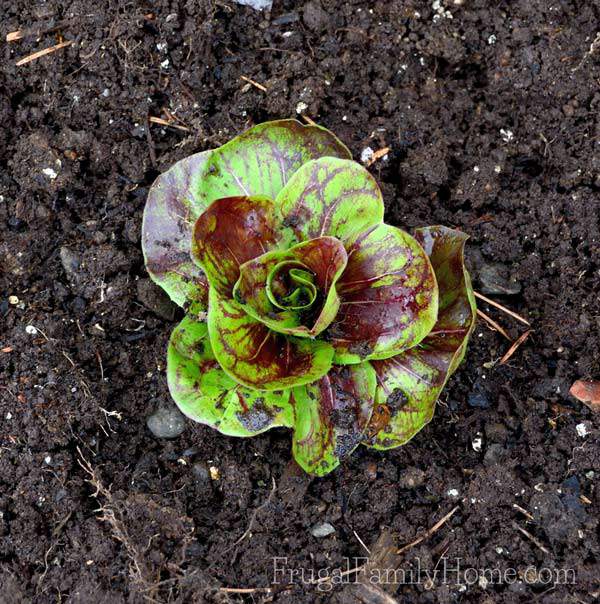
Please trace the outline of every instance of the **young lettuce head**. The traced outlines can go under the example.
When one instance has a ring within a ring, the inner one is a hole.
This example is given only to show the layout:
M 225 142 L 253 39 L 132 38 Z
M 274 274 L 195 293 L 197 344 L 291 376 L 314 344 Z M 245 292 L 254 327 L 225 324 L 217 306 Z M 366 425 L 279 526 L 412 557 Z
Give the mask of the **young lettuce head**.
M 462 360 L 475 318 L 475 301 L 463 258 L 465 234 L 442 226 L 418 228 L 413 236 L 383 222 L 384 207 L 380 188 L 367 170 L 352 160 L 349 150 L 330 132 L 319 126 L 304 126 L 292 119 L 258 124 L 221 147 L 182 159 L 156 180 L 149 194 L 143 220 L 143 248 L 148 273 L 187 314 L 172 334 L 168 347 L 167 376 L 171 395 L 185 415 L 231 436 L 252 436 L 279 425 L 293 429 L 293 455 L 304 471 L 321 476 L 331 471 L 360 444 L 382 450 L 403 445 L 431 420 L 441 389 Z

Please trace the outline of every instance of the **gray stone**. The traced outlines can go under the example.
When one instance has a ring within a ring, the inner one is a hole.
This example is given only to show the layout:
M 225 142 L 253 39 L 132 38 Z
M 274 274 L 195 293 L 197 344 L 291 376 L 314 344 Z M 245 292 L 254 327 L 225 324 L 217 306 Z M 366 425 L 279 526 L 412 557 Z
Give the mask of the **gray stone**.
M 159 407 L 147 420 L 147 425 L 150 431 L 158 438 L 175 438 L 181 434 L 185 428 L 185 416 L 174 406 L 172 407 Z
M 323 523 L 319 523 L 313 526 L 310 531 L 313 536 L 317 538 L 322 538 L 330 535 L 336 532 L 334 527 L 330 523 L 324 522 Z
M 166 320 L 172 321 L 174 319 L 176 308 L 175 304 L 171 301 L 164 291 L 155 284 L 149 279 L 140 279 L 137 283 L 137 298 L 145 307 L 152 311 L 160 317 Z
M 490 263 L 482 265 L 479 269 L 478 276 L 482 293 L 494 295 L 515 295 L 521 292 L 521 285 L 505 265 L 498 263 Z
M 192 465 L 192 472 L 197 482 L 201 483 L 210 482 L 210 477 L 209 471 L 205 464 L 199 462 Z
M 507 452 L 502 445 L 495 443 L 490 444 L 485 453 L 484 458 L 484 465 L 489 466 L 495 465 L 502 462 L 506 458 Z
M 256 10 L 266 10 L 271 11 L 273 0 L 232 0 L 237 4 L 250 7 Z
M 497 422 L 492 422 L 485 425 L 485 433 L 488 440 L 492 442 L 501 443 L 505 443 L 508 438 L 508 430 L 504 424 Z
M 81 261 L 79 255 L 66 246 L 62 246 L 59 251 L 60 260 L 63 267 L 69 279 L 73 279 L 76 277 L 81 265 Z
M 303 20 L 306 26 L 311 30 L 318 33 L 327 28 L 330 19 L 329 14 L 325 11 L 317 0 L 311 0 L 303 7 Z
M 295 22 L 299 20 L 299 15 L 295 12 L 289 12 L 291 13 L 286 13 L 272 20 L 272 25 L 287 25 Z
M 488 397 L 486 393 L 480 390 L 476 390 L 468 394 L 467 403 L 471 407 L 486 409 L 490 407 L 490 402 Z
M 410 467 L 401 472 L 398 481 L 398 486 L 403 489 L 413 489 L 417 488 L 423 484 L 426 477 L 426 473 L 422 470 L 418 468 L 414 467 Z

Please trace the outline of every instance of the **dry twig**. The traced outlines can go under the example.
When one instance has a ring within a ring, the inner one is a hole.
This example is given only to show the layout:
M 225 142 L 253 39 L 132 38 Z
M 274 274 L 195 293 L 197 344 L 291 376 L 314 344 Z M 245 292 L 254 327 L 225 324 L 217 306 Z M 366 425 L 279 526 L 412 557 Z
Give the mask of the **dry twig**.
M 497 331 L 507 339 L 511 341 L 511 339 L 506 332 L 501 326 L 482 311 L 477 308 L 477 313 L 493 330 Z
M 519 505 L 513 502 L 512 507 L 517 510 L 530 520 L 534 519 L 532 515 L 525 509 Z
M 314 121 L 309 117 L 303 114 L 302 117 L 307 123 L 308 124 L 312 126 L 317 126 L 317 123 Z
M 268 90 L 265 86 L 245 76 L 240 76 L 240 79 L 255 87 L 263 92 L 267 92 Z
M 423 541 L 427 539 L 441 528 L 456 512 L 459 508 L 459 506 L 456 506 L 448 513 L 429 529 L 414 541 L 398 549 L 397 552 L 399 554 L 404 552 L 408 550 L 417 545 Z
M 219 587 L 218 591 L 223 593 L 242 594 L 250 594 L 259 592 L 263 593 L 267 593 L 269 594 L 273 592 L 272 588 L 264 587 L 266 588 L 257 587 L 259 588 L 237 588 L 225 587 Z
M 517 529 L 520 532 L 539 548 L 543 552 L 550 555 L 550 552 L 539 540 L 526 530 L 521 527 L 515 522 L 513 522 L 513 527 Z
M 371 551 L 369 549 L 365 544 L 364 541 L 363 541 L 355 530 L 353 530 L 354 535 L 365 550 L 367 553 L 367 554 L 371 555 Z
M 73 42 L 72 40 L 68 40 L 57 44 L 54 46 L 43 49 L 25 57 L 21 59 L 16 62 L 16 66 L 21 66 L 33 61 L 44 56 L 55 52 L 63 48 L 70 46 Z
M 16 31 L 10 32 L 6 34 L 6 42 L 8 43 L 17 41 L 23 38 L 24 37 L 24 33 L 21 29 Z
M 513 311 L 479 293 L 474 290 L 474 295 L 478 298 L 486 302 L 502 311 L 528 326 L 531 324 L 525 319 Z
M 381 158 L 385 157 L 390 151 L 390 147 L 385 147 L 383 148 L 378 150 L 374 152 L 372 156 L 369 160 L 364 166 L 369 167 Z
M 153 116 L 149 116 L 148 121 L 151 123 L 157 124 L 162 126 L 174 128 L 183 131 L 189 131 L 188 127 L 171 122 L 159 117 Z
M 519 347 L 529 336 L 532 332 L 532 330 L 528 330 L 521 335 L 511 346 L 505 354 L 500 360 L 499 363 L 500 365 L 504 364 L 512 357 L 515 352 Z

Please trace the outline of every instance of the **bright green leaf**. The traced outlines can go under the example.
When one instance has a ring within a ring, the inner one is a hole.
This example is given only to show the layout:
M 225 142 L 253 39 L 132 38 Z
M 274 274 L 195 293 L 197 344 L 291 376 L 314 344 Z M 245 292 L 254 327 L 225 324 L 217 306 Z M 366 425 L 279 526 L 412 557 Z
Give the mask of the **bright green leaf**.
M 294 234 L 298 241 L 304 241 L 327 235 L 336 237 L 346 244 L 355 236 L 382 222 L 384 213 L 384 207 L 380 189 L 375 180 L 368 171 L 356 162 L 332 157 L 323 157 L 304 164 L 292 177 L 276 198 L 276 204 L 283 218 L 283 222 Z
M 212 201 L 221 197 L 263 195 L 274 199 L 292 176 L 301 166 L 310 160 L 325 156 L 351 158 L 350 152 L 330 131 L 318 126 L 305 126 L 295 120 L 278 120 L 256 125 L 216 150 L 212 154 L 200 186 L 200 192 Z
M 206 323 L 198 322 L 186 317 L 174 330 L 170 339 L 167 358 L 167 376 L 169 389 L 173 398 L 183 413 L 193 420 L 210 426 L 225 434 L 233 436 L 251 436 L 277 426 L 293 426 L 293 411 L 290 399 L 291 391 L 263 392 L 246 388 L 237 383 L 222 370 L 215 358 L 210 345 Z

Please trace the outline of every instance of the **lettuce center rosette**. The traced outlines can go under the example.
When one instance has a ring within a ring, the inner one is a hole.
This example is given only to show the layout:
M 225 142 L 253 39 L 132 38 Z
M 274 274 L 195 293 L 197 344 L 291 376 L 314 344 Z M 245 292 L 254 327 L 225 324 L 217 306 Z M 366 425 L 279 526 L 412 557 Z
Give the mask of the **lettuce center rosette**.
M 293 428 L 293 456 L 306 471 L 320 476 L 331 471 L 361 443 L 381 450 L 403 445 L 431 420 L 437 398 L 450 375 L 462 360 L 475 317 L 475 302 L 463 259 L 465 234 L 442 226 L 417 229 L 414 236 L 383 222 L 384 207 L 380 189 L 368 170 L 352 160 L 349 151 L 332 133 L 318 126 L 304 126 L 292 119 L 259 124 L 218 149 L 199 153 L 177 163 L 157 179 L 148 196 L 143 225 L 143 250 L 149 274 L 187 314 L 171 335 L 168 349 L 167 378 L 172 397 L 187 416 L 231 436 L 252 436 L 278 425 Z

